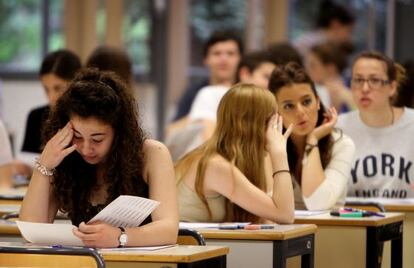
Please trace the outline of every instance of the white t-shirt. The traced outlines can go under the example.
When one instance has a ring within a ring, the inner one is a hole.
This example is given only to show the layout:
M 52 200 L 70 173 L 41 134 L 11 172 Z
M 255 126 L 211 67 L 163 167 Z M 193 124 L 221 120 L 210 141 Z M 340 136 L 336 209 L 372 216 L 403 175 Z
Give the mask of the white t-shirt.
M 315 88 L 320 99 L 322 103 L 325 108 L 330 108 L 331 106 L 331 101 L 329 93 L 327 88 L 323 85 L 319 84 L 315 84 Z
M 216 121 L 217 110 L 220 102 L 222 98 L 229 88 L 225 86 L 217 85 L 212 86 L 207 86 L 201 89 L 197 94 L 192 104 L 191 109 L 189 115 L 189 120 L 207 120 Z
M 414 110 L 409 108 L 404 108 L 404 112 L 399 120 L 390 126 L 379 128 L 370 127 L 363 123 L 359 115 L 359 111 L 353 111 L 339 116 L 339 118 L 337 126 L 342 128 L 344 132 L 354 140 L 356 147 L 356 155 L 352 167 L 348 190 L 348 196 L 367 197 L 406 198 L 414 198 L 414 192 Z
M 294 178 L 295 209 L 322 210 L 330 209 L 336 206 L 344 206 L 347 190 L 347 184 L 350 178 L 351 165 L 354 157 L 355 149 L 354 143 L 352 141 L 349 137 L 338 131 L 334 131 L 332 134 L 334 141 L 332 149 L 332 153 L 330 161 L 324 170 L 325 179 L 309 197 L 304 197 L 302 194 L 302 190 Z
M 13 158 L 12 159 L 12 154 L 10 142 L 8 135 L 8 134 L 2 121 L 0 119 L 0 165 L 2 165 L 11 162 Z

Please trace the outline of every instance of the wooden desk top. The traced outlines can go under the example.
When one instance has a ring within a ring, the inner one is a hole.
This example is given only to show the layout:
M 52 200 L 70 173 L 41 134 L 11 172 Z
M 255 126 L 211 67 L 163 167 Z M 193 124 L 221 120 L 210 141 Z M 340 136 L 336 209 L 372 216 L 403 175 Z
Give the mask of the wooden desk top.
M 19 212 L 20 208 L 20 205 L 18 204 L 1 204 L 0 202 L 0 217 L 6 214 L 12 213 L 15 212 Z
M 241 229 L 235 230 L 229 230 L 207 229 L 197 229 L 205 238 L 210 239 L 223 239 L 246 240 L 285 240 L 298 237 L 304 236 L 309 234 L 313 234 L 317 231 L 317 226 L 313 224 L 305 224 L 283 225 L 279 225 L 275 224 L 275 229 L 249 230 L 245 230 Z
M 414 204 L 383 204 L 386 211 L 395 212 L 414 212 Z
M 13 204 L 20 205 L 21 204 L 25 194 L 27 190 L 26 188 L 20 188 L 16 189 L 12 188 L 13 189 L 0 189 L 0 204 L 11 205 L 9 204 Z
M 177 263 L 187 263 L 194 262 L 225 255 L 229 253 L 229 248 L 222 246 L 191 246 L 178 245 L 170 247 L 151 251 L 130 249 L 126 248 L 121 250 L 116 248 L 115 251 L 98 251 L 104 259 L 106 261 L 142 262 L 154 262 Z M 21 248 L 42 247 L 37 245 L 32 245 L 19 242 L 0 242 L 0 246 Z M 45 248 L 51 248 L 51 247 L 45 246 Z
M 21 236 L 21 234 L 18 228 L 16 223 L 14 222 L 4 220 L 0 220 L 0 235 L 12 235 Z
M 388 212 L 390 213 L 381 213 L 386 215 L 383 217 L 379 217 L 375 216 L 373 217 L 351 218 L 338 217 L 329 215 L 329 213 L 311 216 L 305 216 L 295 217 L 295 223 L 305 224 L 310 224 L 336 226 L 357 226 L 361 227 L 376 226 L 382 226 L 391 223 L 399 222 L 404 220 L 405 216 L 403 213 Z
M 178 246 L 152 251 L 127 251 L 105 252 L 100 252 L 105 261 L 112 261 L 147 262 L 187 263 L 194 262 L 207 259 L 221 256 L 225 255 L 229 253 L 229 248 L 221 246 L 186 246 L 180 245 Z
M 414 212 L 414 198 L 407 198 L 403 199 L 395 198 L 366 198 L 352 197 L 348 197 L 347 196 L 346 201 L 361 202 L 374 202 L 382 204 L 387 212 Z

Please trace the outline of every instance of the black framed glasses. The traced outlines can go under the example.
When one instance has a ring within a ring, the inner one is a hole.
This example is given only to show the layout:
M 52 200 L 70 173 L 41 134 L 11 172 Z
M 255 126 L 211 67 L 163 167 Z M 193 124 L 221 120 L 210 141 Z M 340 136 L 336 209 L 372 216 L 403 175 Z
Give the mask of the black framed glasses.
M 377 78 L 370 78 L 366 79 L 362 78 L 352 78 L 351 83 L 351 87 L 358 88 L 362 88 L 364 85 L 366 81 L 371 89 L 378 89 L 385 85 L 390 84 L 390 82 L 391 81 Z

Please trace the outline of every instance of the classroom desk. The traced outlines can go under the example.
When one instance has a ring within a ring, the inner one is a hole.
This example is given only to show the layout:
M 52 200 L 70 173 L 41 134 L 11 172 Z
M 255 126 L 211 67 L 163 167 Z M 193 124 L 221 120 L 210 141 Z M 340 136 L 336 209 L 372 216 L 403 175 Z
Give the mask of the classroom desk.
M 316 237 L 315 267 L 324 267 L 338 267 L 361 267 L 364 258 L 363 254 L 365 251 L 365 266 L 371 268 L 381 267 L 381 260 L 380 249 L 382 246 L 382 242 L 391 241 L 391 268 L 402 267 L 402 254 L 403 226 L 404 214 L 400 213 L 385 213 L 385 217 L 343 218 L 330 216 L 328 212 L 320 215 L 295 217 L 295 223 L 302 223 L 315 224 L 319 227 Z
M 89 267 L 104 268 L 105 264 L 101 255 L 94 249 L 77 247 L 53 248 L 49 246 L 29 245 L 22 243 L 0 242 L 0 267 Z
M 102 263 L 102 257 L 106 268 L 127 268 L 131 267 L 138 268 L 142 267 L 149 268 L 174 268 L 172 267 L 184 268 L 211 267 L 226 268 L 226 256 L 229 251 L 229 247 L 213 246 L 182 246 L 180 245 L 167 248 L 150 251 L 144 251 L 127 249 L 117 249 L 111 252 L 84 248 L 60 248 L 55 249 L 50 247 L 40 247 L 44 251 L 50 251 L 48 263 L 60 264 L 63 260 L 70 265 L 72 260 L 75 267 L 80 254 L 74 255 L 69 253 L 79 251 L 86 251 L 96 259 Z M 0 242 L 0 248 L 5 248 L 9 258 L 2 260 L 7 265 L 23 265 L 22 260 L 16 259 L 17 254 L 27 252 L 27 247 L 32 253 L 38 246 L 27 245 L 20 243 Z M 33 259 L 45 257 L 44 255 L 34 254 Z M 66 251 L 66 256 L 58 255 L 59 251 Z
M 215 246 L 188 246 L 180 245 L 174 247 L 152 251 L 128 251 L 106 252 L 100 252 L 105 261 L 107 267 L 128 268 L 126 267 L 165 268 L 171 268 L 175 267 L 182 268 L 186 267 L 190 268 L 205 267 L 215 267 L 222 268 L 226 267 L 226 256 L 229 251 L 229 247 Z
M 13 213 L 18 213 L 20 209 L 20 205 L 16 204 L 0 204 L 0 217 L 1 217 L 6 214 Z
M 22 201 L 27 190 L 26 186 L 21 188 L 16 188 L 18 189 L 13 188 L 9 189 L 0 189 L 0 204 L 9 205 L 21 205 Z
M 0 241 L 3 242 L 23 242 L 25 241 L 21 235 L 21 234 L 15 222 L 10 221 L 6 220 L 1 220 L 0 218 Z
M 107 267 L 145 267 L 152 268 L 159 267 L 168 268 L 177 267 L 181 268 L 188 267 L 226 267 L 226 255 L 229 251 L 228 247 L 218 246 L 181 246 L 152 251 L 138 252 L 129 251 L 121 252 L 106 252 L 102 253 Z M 20 244 L 25 242 L 16 224 L 10 221 L 0 220 L 0 245 L 1 247 L 1 242 L 10 244 L 10 242 Z
M 370 201 L 380 203 L 382 204 L 387 212 L 401 212 L 405 214 L 404 226 L 403 243 L 403 267 L 414 267 L 414 256 L 413 252 L 414 246 L 414 198 L 402 199 L 375 198 L 367 198 L 347 197 L 346 201 L 361 202 L 365 202 Z
M 12 195 L 4 194 L 0 194 L 0 204 L 3 205 L 21 205 L 21 204 L 23 200 L 23 196 L 19 195 Z
M 226 245 L 230 247 L 230 253 L 228 256 L 228 267 L 277 267 L 282 268 L 286 267 L 288 258 L 301 255 L 302 267 L 314 267 L 314 237 L 317 227 L 311 224 L 299 224 L 297 225 L 275 225 L 275 229 L 251 230 L 229 230 L 207 229 L 196 229 L 204 236 L 207 245 Z

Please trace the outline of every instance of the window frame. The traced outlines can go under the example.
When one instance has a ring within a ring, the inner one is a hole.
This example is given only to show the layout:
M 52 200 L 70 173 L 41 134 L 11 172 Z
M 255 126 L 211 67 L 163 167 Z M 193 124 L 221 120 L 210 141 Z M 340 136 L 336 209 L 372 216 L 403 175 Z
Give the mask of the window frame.
M 40 58 L 42 59 L 49 51 L 49 45 L 48 41 L 50 33 L 49 27 L 50 25 L 50 0 L 41 0 L 40 8 L 41 16 L 41 20 L 40 43 L 41 41 Z M 38 78 L 38 69 L 31 71 L 19 71 L 12 69 L 0 68 L 0 79 L 5 80 L 18 80 L 27 81 L 34 80 Z

